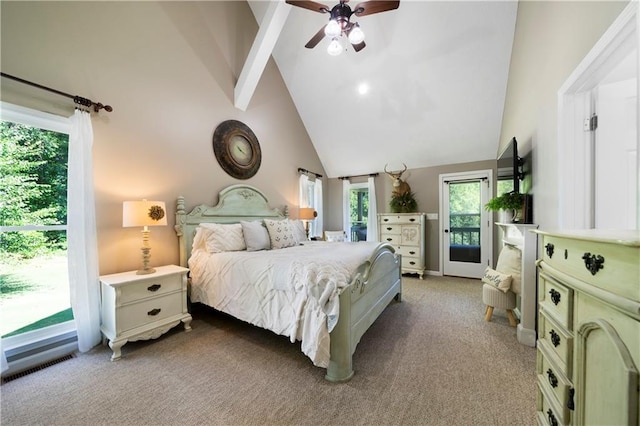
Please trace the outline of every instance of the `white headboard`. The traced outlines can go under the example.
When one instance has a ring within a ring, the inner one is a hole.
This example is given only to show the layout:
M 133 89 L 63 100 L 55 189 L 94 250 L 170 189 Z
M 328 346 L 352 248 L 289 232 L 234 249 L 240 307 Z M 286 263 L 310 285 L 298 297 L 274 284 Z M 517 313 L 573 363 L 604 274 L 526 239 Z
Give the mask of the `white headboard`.
M 201 223 L 236 223 L 243 221 L 261 220 L 265 218 L 284 219 L 289 215 L 285 206 L 283 213 L 276 209 L 269 206 L 268 200 L 262 192 L 256 188 L 245 184 L 236 184 L 223 189 L 219 194 L 217 206 L 198 205 L 190 213 L 186 213 L 184 197 L 179 196 L 177 202 L 175 230 L 179 238 L 180 261 L 181 266 L 187 267 L 197 226 Z

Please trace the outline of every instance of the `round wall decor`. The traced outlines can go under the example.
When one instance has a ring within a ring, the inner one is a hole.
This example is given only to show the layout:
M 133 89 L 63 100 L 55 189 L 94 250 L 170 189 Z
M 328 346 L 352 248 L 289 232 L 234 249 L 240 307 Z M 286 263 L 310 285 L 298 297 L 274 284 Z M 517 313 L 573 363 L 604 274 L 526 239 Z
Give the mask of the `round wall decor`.
M 217 160 L 221 167 L 231 176 L 238 179 L 246 179 L 250 178 L 256 174 L 261 164 L 261 148 L 255 135 L 248 126 L 241 122 L 236 120 L 228 120 L 219 124 L 215 130 L 213 137 L 213 149 Z

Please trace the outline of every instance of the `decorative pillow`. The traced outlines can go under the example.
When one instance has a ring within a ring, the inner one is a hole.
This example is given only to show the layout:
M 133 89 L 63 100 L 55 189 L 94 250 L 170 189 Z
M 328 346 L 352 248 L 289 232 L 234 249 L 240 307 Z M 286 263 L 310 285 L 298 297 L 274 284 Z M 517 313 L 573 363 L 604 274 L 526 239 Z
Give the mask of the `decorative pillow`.
M 248 221 L 240 221 L 241 224 L 245 242 L 246 243 L 247 251 L 269 250 L 271 247 L 269 234 L 266 227 L 262 222 L 258 221 L 246 222 Z
M 342 242 L 346 241 L 345 231 L 324 231 L 324 239 L 325 241 L 334 242 Z
M 296 240 L 294 236 L 293 227 L 289 219 L 282 220 L 263 219 L 269 234 L 271 246 L 272 249 L 279 249 L 297 245 Z
M 521 251 L 518 249 L 509 245 L 505 245 L 501 251 L 495 268 L 498 272 L 512 276 L 511 290 L 516 294 L 520 294 L 521 282 Z
M 303 222 L 300 220 L 290 220 L 291 224 L 293 228 L 294 237 L 296 241 L 297 245 L 298 244 L 304 241 L 308 240 Z
M 199 226 L 194 230 L 194 237 L 192 243 L 192 252 L 199 250 L 206 250 L 206 239 L 209 235 L 210 231 Z
M 487 267 L 482 278 L 482 282 L 492 285 L 502 291 L 506 293 L 510 289 L 512 280 L 512 276 L 498 272 L 488 267 Z
M 211 253 L 216 253 L 230 251 L 238 251 L 247 249 L 243 234 L 241 223 L 229 224 L 203 223 L 199 226 L 209 231 L 205 242 L 207 251 Z

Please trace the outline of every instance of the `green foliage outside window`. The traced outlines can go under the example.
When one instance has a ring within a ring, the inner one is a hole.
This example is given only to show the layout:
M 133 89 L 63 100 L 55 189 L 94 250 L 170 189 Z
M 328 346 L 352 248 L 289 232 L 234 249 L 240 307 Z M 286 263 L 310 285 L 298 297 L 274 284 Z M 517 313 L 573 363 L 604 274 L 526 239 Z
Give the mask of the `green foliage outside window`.
M 6 226 L 47 225 L 66 224 L 67 216 L 67 181 L 68 135 L 36 128 L 15 123 L 3 121 L 0 125 L 0 225 Z M 53 231 L 0 232 L 0 261 L 12 258 L 31 258 L 41 254 L 66 249 L 66 233 Z

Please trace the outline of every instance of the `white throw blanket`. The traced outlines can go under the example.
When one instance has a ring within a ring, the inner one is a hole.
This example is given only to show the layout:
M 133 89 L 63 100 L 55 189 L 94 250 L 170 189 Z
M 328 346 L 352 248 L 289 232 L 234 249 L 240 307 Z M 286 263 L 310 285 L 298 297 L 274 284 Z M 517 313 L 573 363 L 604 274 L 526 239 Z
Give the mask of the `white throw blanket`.
M 330 339 L 329 334 L 337 322 L 339 315 L 339 294 L 354 278 L 357 268 L 368 260 L 379 243 L 370 242 L 346 243 L 305 242 L 304 245 L 275 250 L 252 252 L 242 251 L 211 254 L 201 250 L 195 250 L 189 261 L 192 279 L 191 300 L 206 304 L 250 323 L 289 337 L 291 341 L 300 340 L 303 352 L 318 366 L 328 368 L 330 356 Z

